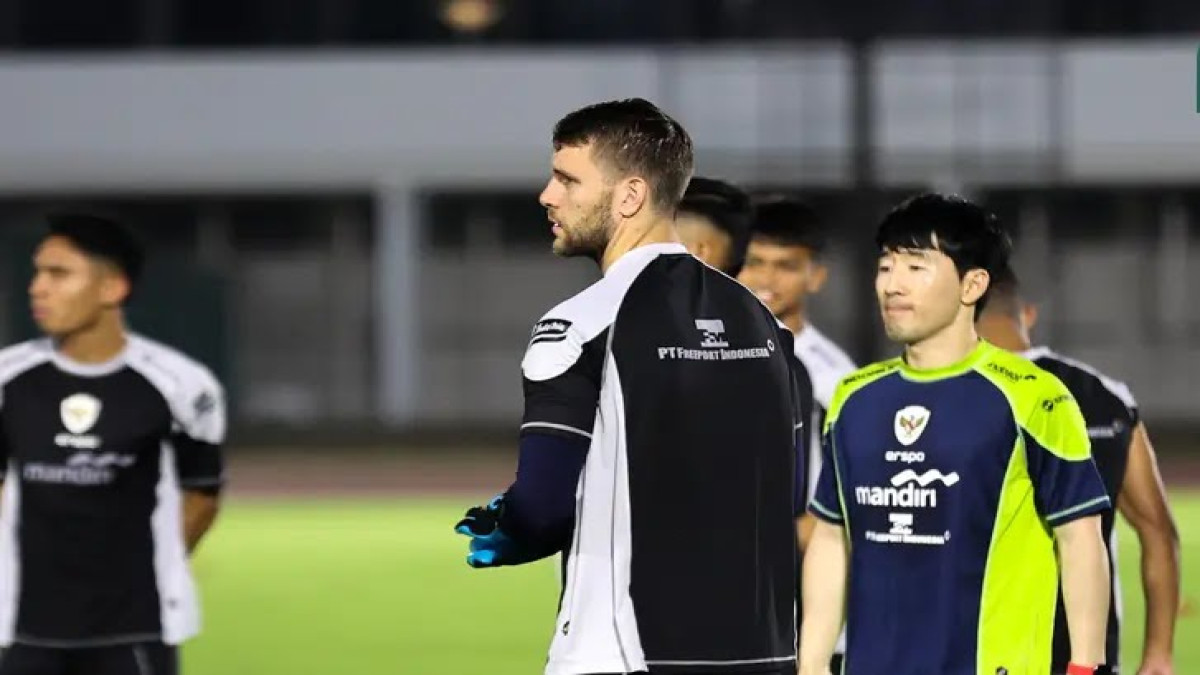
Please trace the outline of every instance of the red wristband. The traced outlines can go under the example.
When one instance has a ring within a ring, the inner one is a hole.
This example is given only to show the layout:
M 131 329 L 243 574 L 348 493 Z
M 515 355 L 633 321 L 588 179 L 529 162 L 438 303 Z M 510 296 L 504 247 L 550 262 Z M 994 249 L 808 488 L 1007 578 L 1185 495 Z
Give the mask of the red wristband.
M 1096 666 L 1086 666 L 1073 663 L 1069 663 L 1067 667 L 1065 675 L 1095 675 L 1097 668 Z

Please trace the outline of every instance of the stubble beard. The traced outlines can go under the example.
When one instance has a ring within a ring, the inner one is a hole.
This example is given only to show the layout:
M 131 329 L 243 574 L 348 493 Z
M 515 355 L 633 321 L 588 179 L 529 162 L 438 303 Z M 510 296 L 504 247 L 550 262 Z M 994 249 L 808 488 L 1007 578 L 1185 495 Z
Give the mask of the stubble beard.
M 612 219 L 608 209 L 609 200 L 605 197 L 578 223 L 568 228 L 561 225 L 562 235 L 554 241 L 553 250 L 556 255 L 566 258 L 575 257 L 587 257 L 599 262 L 607 248 L 612 234 Z

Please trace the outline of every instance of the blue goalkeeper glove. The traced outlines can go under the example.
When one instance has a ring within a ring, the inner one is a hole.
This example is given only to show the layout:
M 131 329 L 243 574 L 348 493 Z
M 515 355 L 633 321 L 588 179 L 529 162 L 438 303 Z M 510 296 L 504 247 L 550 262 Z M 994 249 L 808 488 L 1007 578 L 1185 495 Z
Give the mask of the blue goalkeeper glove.
M 485 506 L 476 506 L 469 509 L 464 518 L 456 524 L 455 531 L 460 534 L 471 537 L 467 562 L 472 568 L 482 568 L 524 564 L 540 557 L 519 544 L 501 530 L 499 524 L 505 506 L 504 495 L 498 495 Z

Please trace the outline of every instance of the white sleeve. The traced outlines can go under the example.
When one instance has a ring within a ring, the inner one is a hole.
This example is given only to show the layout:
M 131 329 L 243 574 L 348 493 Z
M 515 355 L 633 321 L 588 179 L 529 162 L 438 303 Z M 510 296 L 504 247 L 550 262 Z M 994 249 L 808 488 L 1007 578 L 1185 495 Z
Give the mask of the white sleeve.
M 201 369 L 196 377 L 190 381 L 181 391 L 182 399 L 173 407 L 179 431 L 194 440 L 219 446 L 225 441 L 227 422 L 226 402 L 223 389 L 214 376 L 206 369 Z

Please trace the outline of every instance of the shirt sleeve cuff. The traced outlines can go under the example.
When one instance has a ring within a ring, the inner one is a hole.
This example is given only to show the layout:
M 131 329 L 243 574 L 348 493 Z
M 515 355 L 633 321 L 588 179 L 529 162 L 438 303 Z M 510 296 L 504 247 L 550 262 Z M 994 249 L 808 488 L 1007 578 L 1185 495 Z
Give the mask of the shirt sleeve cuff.
M 1075 520 L 1100 513 L 1111 508 L 1111 502 L 1107 496 L 1101 496 L 1047 516 L 1044 521 L 1053 528 L 1067 524 Z
M 813 498 L 810 502 L 809 507 L 809 511 L 815 516 L 827 522 L 838 525 L 843 524 L 844 520 L 842 516 L 837 512 L 821 504 L 817 499 Z
M 569 424 L 542 421 L 530 421 L 522 424 L 520 428 L 521 436 L 529 433 L 533 433 L 559 436 L 567 438 L 582 438 L 591 440 L 592 436 L 591 432 Z

